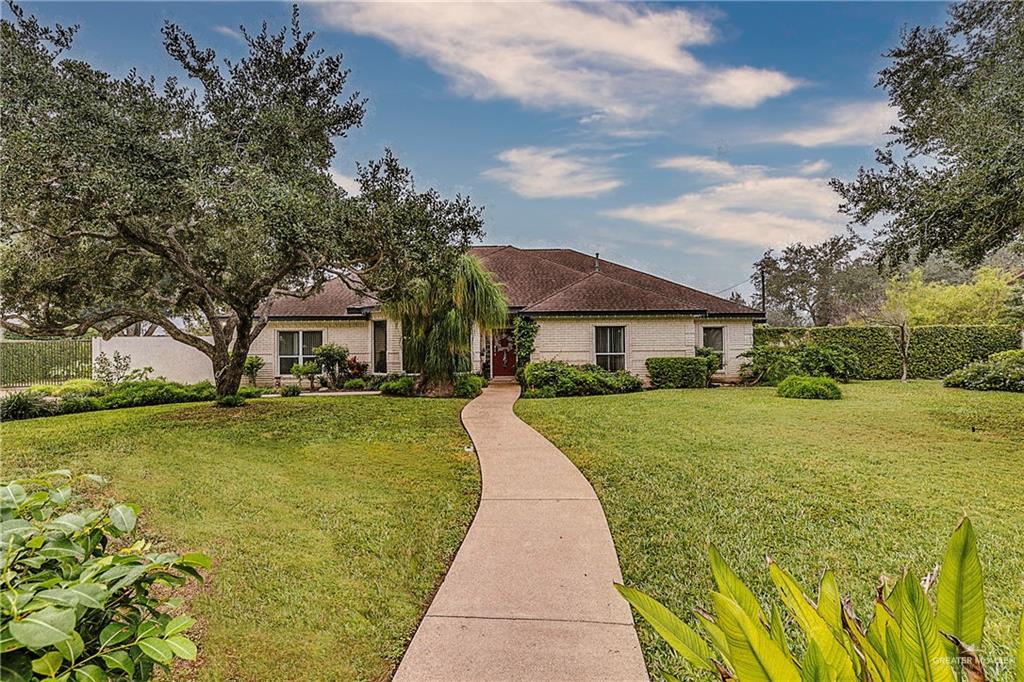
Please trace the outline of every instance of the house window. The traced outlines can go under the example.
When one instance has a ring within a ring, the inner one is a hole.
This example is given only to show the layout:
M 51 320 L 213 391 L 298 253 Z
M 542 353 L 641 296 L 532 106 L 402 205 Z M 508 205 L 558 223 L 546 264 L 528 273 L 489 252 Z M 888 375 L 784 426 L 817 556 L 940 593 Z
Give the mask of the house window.
M 374 373 L 387 374 L 387 322 L 384 320 L 375 320 L 373 323 L 373 369 Z
M 625 343 L 625 326 L 600 326 L 595 328 L 595 352 L 596 364 L 605 369 L 611 371 L 624 370 L 626 366 Z
M 702 343 L 703 347 L 712 349 L 719 359 L 719 368 L 723 367 L 724 353 L 724 327 L 704 327 Z
M 292 365 L 304 363 L 313 359 L 313 351 L 323 344 L 323 331 L 284 331 L 278 332 L 278 376 L 290 375 Z

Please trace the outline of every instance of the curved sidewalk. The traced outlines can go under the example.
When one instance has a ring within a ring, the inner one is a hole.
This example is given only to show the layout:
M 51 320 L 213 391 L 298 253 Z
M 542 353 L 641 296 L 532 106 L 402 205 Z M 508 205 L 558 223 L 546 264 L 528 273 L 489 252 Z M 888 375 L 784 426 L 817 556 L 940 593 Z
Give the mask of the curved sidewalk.
M 512 408 L 520 392 L 515 384 L 493 384 L 463 410 L 462 420 L 476 447 L 481 466 L 482 494 L 479 510 L 448 573 L 411 642 L 394 678 L 399 682 L 430 680 L 487 682 L 500 680 L 549 681 L 587 680 L 648 681 L 648 677 L 628 605 L 611 585 L 622 580 L 617 558 L 601 505 L 588 481 L 556 447 L 515 416 Z

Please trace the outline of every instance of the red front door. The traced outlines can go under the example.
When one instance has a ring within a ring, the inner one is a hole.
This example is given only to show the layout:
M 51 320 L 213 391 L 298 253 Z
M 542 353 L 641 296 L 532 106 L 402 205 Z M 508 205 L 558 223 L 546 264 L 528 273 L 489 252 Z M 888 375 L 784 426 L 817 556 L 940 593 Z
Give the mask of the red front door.
M 512 332 L 508 329 L 494 332 L 492 347 L 492 372 L 493 376 L 514 376 L 516 369 L 516 360 Z

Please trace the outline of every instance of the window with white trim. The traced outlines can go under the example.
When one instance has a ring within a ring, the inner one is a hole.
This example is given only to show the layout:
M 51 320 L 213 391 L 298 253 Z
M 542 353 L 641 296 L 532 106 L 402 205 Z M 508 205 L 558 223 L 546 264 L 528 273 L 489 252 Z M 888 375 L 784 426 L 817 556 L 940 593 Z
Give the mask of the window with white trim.
M 702 342 L 703 347 L 711 349 L 719 359 L 719 369 L 724 365 L 724 327 L 703 327 L 702 334 L 703 335 Z
M 625 339 L 625 326 L 597 326 L 595 330 L 595 363 L 605 369 L 611 371 L 625 370 L 626 366 Z
M 291 374 L 291 370 L 293 365 L 307 362 L 314 359 L 314 350 L 323 344 L 323 330 L 314 331 L 278 331 L 278 375 L 283 376 Z

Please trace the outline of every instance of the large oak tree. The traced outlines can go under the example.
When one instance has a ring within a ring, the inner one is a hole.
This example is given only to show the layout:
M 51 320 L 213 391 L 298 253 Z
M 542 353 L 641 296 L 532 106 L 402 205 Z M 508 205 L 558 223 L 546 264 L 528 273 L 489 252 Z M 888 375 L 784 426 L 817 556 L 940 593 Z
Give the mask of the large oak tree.
M 164 46 L 184 74 L 160 84 L 135 74 L 117 79 L 67 55 L 76 29 L 44 26 L 11 3 L 10 19 L 2 21 L 2 106 L 4 121 L 0 150 L 0 170 L 4 179 L 0 215 L 0 322 L 6 329 L 32 335 L 77 335 L 93 328 L 108 337 L 141 322 L 162 327 L 168 335 L 210 357 L 219 395 L 236 392 L 250 345 L 266 324 L 269 302 L 276 296 L 309 296 L 330 277 L 342 277 L 351 287 L 374 291 L 384 301 L 402 297 L 413 280 L 452 269 L 468 244 L 482 234 L 480 211 L 462 196 L 448 201 L 433 191 L 418 192 L 409 173 L 391 154 L 359 168 L 360 194 L 351 197 L 333 183 L 328 173 L 335 150 L 334 141 L 362 122 L 365 101 L 346 91 L 347 74 L 340 57 L 313 48 L 313 34 L 301 31 L 296 8 L 289 28 L 243 33 L 249 54 L 237 61 L 220 60 L 174 23 L 163 26 Z M 189 331 L 208 328 L 209 338 Z

